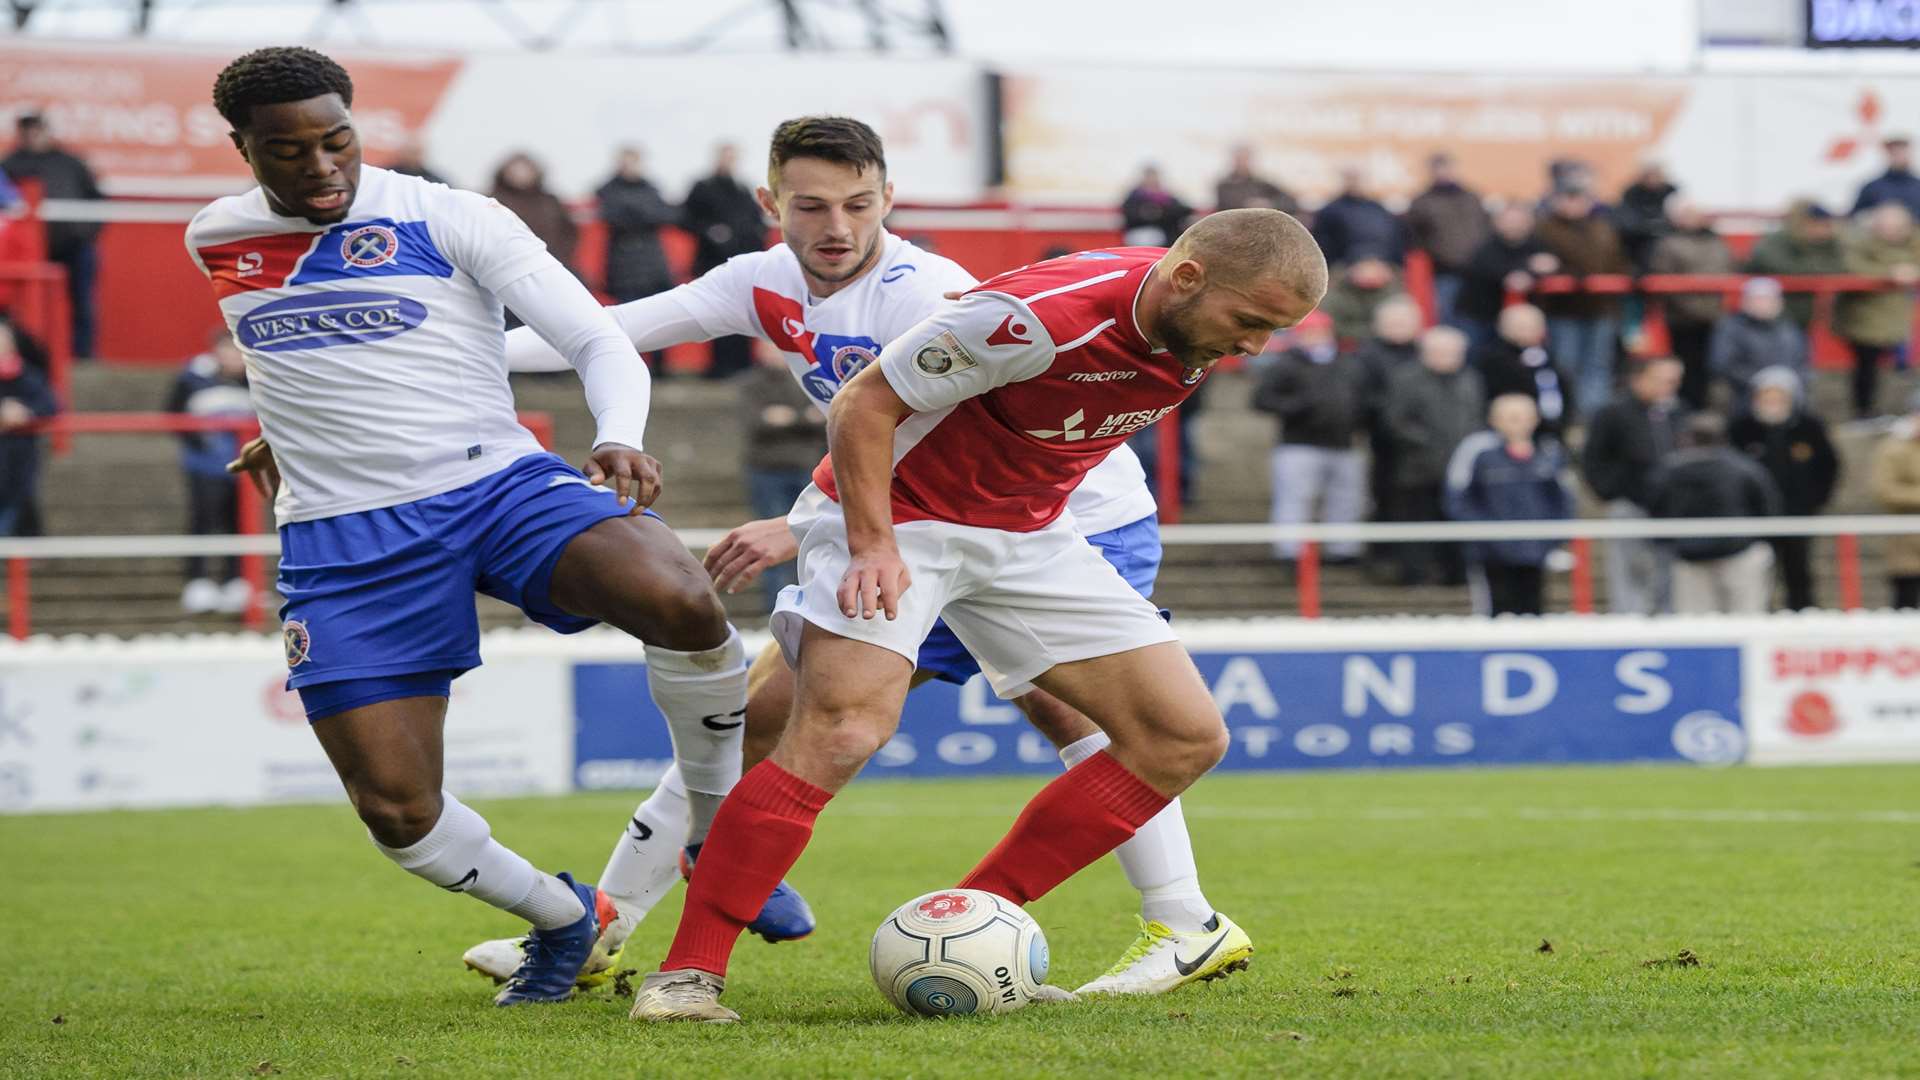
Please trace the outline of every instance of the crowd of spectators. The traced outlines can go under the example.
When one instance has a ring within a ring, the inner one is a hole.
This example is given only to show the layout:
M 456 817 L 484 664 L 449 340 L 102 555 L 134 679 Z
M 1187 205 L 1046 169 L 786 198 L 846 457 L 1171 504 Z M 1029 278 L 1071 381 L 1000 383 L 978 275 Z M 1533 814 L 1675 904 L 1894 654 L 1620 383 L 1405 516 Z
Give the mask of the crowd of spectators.
M 1602 199 L 1591 169 L 1576 161 L 1554 162 L 1538 203 L 1494 203 L 1465 185 L 1448 154 L 1428 160 L 1428 185 L 1397 214 L 1370 191 L 1360 170 L 1342 171 L 1337 193 L 1310 215 L 1240 147 L 1216 190 L 1220 205 L 1283 205 L 1305 216 L 1328 257 L 1333 279 L 1319 313 L 1256 356 L 1253 407 L 1276 418 L 1270 519 L 1276 523 L 1570 518 L 1582 503 L 1615 520 L 1820 514 L 1837 492 L 1843 457 L 1812 397 L 1819 317 L 1852 359 L 1848 398 L 1853 446 L 1891 429 L 1873 455 L 1873 495 L 1887 512 L 1920 511 L 1920 399 L 1898 422 L 1882 415 L 1880 371 L 1907 365 L 1920 270 L 1919 189 L 1904 137 L 1888 139 L 1886 172 L 1866 183 L 1846 219 L 1805 198 L 1790 205 L 1779 226 L 1741 254 L 1662 166 L 1648 161 L 1610 203 Z M 1810 538 L 1720 535 L 1604 543 L 1608 609 L 1628 613 L 1765 611 L 1816 606 Z M 1327 545 L 1328 562 L 1363 561 L 1375 580 L 1404 584 L 1466 582 L 1477 611 L 1538 612 L 1547 571 L 1572 561 L 1554 542 L 1501 542 L 1466 544 Z M 1751 274 L 1737 293 L 1540 288 L 1547 277 Z M 1779 277 L 1872 275 L 1892 287 L 1837 294 L 1822 313 L 1812 293 L 1784 288 Z M 1896 603 L 1920 606 L 1920 539 L 1889 546 Z M 1152 203 L 1156 229 L 1187 208 L 1150 167 L 1128 204 Z M 1432 287 L 1424 309 L 1408 295 L 1408 252 L 1424 252 Z M 1275 558 L 1296 560 L 1298 543 L 1275 543 Z

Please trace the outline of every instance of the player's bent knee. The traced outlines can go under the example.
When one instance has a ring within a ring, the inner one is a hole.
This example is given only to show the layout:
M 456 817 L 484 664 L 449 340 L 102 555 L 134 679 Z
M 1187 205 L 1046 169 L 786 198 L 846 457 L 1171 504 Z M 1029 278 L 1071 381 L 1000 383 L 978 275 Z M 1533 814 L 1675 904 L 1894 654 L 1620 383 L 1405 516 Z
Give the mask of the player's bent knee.
M 376 789 L 360 788 L 352 791 L 352 800 L 357 814 L 375 840 L 388 848 L 402 848 L 412 846 L 431 832 L 443 810 L 443 801 L 438 790 L 404 794 L 383 792 Z

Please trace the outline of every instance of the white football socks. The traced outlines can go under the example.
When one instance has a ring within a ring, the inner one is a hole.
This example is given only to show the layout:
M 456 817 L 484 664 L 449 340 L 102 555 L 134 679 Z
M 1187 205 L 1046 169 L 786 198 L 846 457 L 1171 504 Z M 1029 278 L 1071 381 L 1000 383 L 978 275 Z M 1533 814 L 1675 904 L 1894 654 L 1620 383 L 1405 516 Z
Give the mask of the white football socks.
M 646 645 L 645 650 L 651 696 L 668 721 L 678 771 L 686 790 L 689 821 L 686 843 L 703 843 L 721 801 L 742 774 L 741 757 L 747 695 L 747 665 L 744 647 L 737 633 L 730 626 L 727 641 L 714 649 L 687 653 Z
M 1177 932 L 1201 932 L 1214 912 L 1203 894 L 1180 800 L 1176 798 L 1113 852 L 1131 885 L 1142 894 L 1142 918 L 1159 922 Z M 1059 750 L 1063 763 L 1070 769 L 1110 745 L 1108 735 L 1098 731 Z
M 609 929 L 605 941 L 610 952 L 618 950 L 637 925 L 680 878 L 678 862 L 689 828 L 688 795 L 676 765 L 664 774 L 655 790 L 641 803 L 619 839 L 596 885 L 614 900 L 620 916 Z
M 586 911 L 576 893 L 559 879 L 536 869 L 525 859 L 492 839 L 487 821 L 448 792 L 442 792 L 443 812 L 427 835 L 411 846 L 395 849 L 374 841 L 376 847 L 402 868 L 449 891 L 462 892 L 525 919 L 540 929 L 557 929 L 578 921 Z

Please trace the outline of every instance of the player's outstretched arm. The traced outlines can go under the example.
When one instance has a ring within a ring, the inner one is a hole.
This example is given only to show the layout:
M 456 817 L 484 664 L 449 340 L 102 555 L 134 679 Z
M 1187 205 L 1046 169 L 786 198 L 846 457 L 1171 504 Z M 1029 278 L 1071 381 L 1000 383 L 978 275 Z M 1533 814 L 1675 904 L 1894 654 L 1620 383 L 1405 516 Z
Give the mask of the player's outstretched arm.
M 850 618 L 897 617 L 899 596 L 910 586 L 910 576 L 898 550 L 892 524 L 891 495 L 894 433 L 900 422 L 914 411 L 895 391 L 875 364 L 855 376 L 836 394 L 829 413 L 828 435 L 836 488 L 847 526 L 850 563 L 837 594 L 840 610 Z
M 734 593 L 750 584 L 766 569 L 794 559 L 798 553 L 798 544 L 784 518 L 770 518 L 748 522 L 731 530 L 705 554 L 703 565 L 714 581 L 716 590 L 726 593 Z
M 661 487 L 659 463 L 640 451 L 650 404 L 651 377 L 633 345 L 582 284 L 555 261 L 498 289 L 499 298 L 578 371 L 598 427 L 594 449 L 583 469 L 589 480 L 609 486 L 638 513 L 657 498 Z
M 685 292 L 694 286 L 684 285 L 672 290 L 606 309 L 639 352 L 652 352 L 676 345 L 705 341 L 717 335 L 708 331 L 690 308 Z M 508 332 L 505 339 L 508 371 L 529 373 L 565 371 L 572 366 L 566 357 L 548 343 L 530 326 L 522 326 Z

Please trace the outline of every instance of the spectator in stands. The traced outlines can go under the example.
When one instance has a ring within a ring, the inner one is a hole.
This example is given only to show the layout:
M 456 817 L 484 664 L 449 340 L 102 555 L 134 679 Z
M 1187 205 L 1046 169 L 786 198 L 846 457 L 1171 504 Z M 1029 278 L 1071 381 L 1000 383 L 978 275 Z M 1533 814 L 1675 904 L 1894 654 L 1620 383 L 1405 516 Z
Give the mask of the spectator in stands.
M 1390 509 L 1394 471 L 1394 442 L 1385 422 L 1388 389 L 1396 371 L 1418 364 L 1418 339 L 1425 322 L 1419 303 L 1404 294 L 1386 300 L 1374 311 L 1373 334 L 1354 351 L 1351 358 L 1362 373 L 1364 390 L 1364 414 L 1369 447 L 1368 491 L 1373 508 L 1373 521 L 1393 520 Z
M 717 150 L 713 172 L 692 184 L 682 208 L 685 226 L 697 240 L 692 275 L 699 277 L 736 255 L 758 251 L 765 247 L 768 230 L 766 219 L 752 188 L 736 177 L 737 150 L 732 144 L 722 144 Z M 712 362 L 706 372 L 708 378 L 725 378 L 751 366 L 750 337 L 726 336 L 712 341 Z
M 1875 450 L 1871 480 L 1874 497 L 1884 512 L 1896 514 L 1920 514 L 1920 391 L 1916 391 L 1907 400 L 1906 415 L 1895 421 Z M 1887 537 L 1884 558 L 1892 586 L 1892 604 L 1897 609 L 1920 609 L 1920 533 Z
M 1404 264 L 1407 243 L 1405 229 L 1400 219 L 1364 191 L 1362 173 L 1358 167 L 1349 166 L 1340 171 L 1341 191 L 1317 211 L 1313 225 L 1313 234 L 1330 266 L 1339 267 L 1366 257 L 1381 258 L 1396 268 Z
M 1460 184 L 1453 157 L 1443 152 L 1429 157 L 1429 187 L 1411 201 L 1405 220 L 1414 245 L 1428 253 L 1433 266 L 1434 302 L 1438 321 L 1454 323 L 1456 305 L 1470 261 L 1491 233 L 1491 223 L 1480 194 Z
M 749 499 L 755 519 L 783 518 L 811 482 L 811 472 L 826 451 L 826 418 L 794 381 L 783 356 L 771 345 L 755 339 L 752 346 L 753 368 L 741 376 L 741 400 L 745 411 L 748 434 L 744 457 Z M 770 611 L 781 588 L 795 582 L 795 564 L 790 561 L 763 571 L 762 582 L 766 610 Z
M 1852 212 L 1855 216 L 1889 202 L 1896 202 L 1904 206 L 1912 217 L 1920 218 L 1920 179 L 1912 170 L 1911 140 L 1903 134 L 1886 137 L 1883 146 L 1888 167 L 1881 175 L 1866 183 L 1859 191 Z
M 7 213 L 12 211 L 23 202 L 23 197 L 4 170 L 0 170 L 0 213 Z M 0 228 L 4 228 L 4 223 L 0 223 Z
M 1550 350 L 1574 378 L 1580 399 L 1590 402 L 1606 401 L 1612 394 L 1620 308 L 1618 296 L 1577 293 L 1542 295 L 1537 302 L 1549 319 Z M 1537 224 L 1536 234 L 1544 248 L 1559 260 L 1562 272 L 1576 276 L 1625 274 L 1631 270 L 1615 228 L 1601 215 L 1595 213 L 1594 199 L 1579 187 L 1562 187 L 1549 198 L 1550 213 Z
M 1252 147 L 1246 144 L 1237 144 L 1232 148 L 1230 170 L 1217 182 L 1215 209 L 1258 208 L 1277 209 L 1296 217 L 1302 217 L 1302 209 L 1297 199 L 1289 192 L 1271 180 L 1254 172 Z
M 1492 233 L 1474 253 L 1463 273 L 1463 283 L 1455 308 L 1453 323 L 1467 332 L 1474 347 L 1484 344 L 1494 336 L 1497 317 L 1509 293 L 1526 294 L 1533 289 L 1536 279 L 1560 271 L 1559 259 L 1545 250 L 1535 235 L 1535 216 L 1524 204 L 1512 203 L 1501 208 L 1492 218 Z
M 1748 395 L 1738 400 L 1747 402 L 1729 426 L 1729 442 L 1762 466 L 1771 476 L 1781 496 L 1783 513 L 1791 517 L 1820 514 L 1835 492 L 1841 465 L 1823 421 L 1803 406 L 1801 377 L 1786 366 L 1761 369 L 1752 378 Z M 1811 537 L 1781 536 L 1769 538 L 1790 611 L 1815 607 L 1810 561 Z
M 238 456 L 239 440 L 233 433 L 181 433 L 182 465 L 188 492 L 188 533 L 192 535 L 229 535 L 239 530 L 236 479 L 224 465 Z M 202 419 L 251 419 L 254 413 L 248 393 L 244 355 L 224 329 L 214 335 L 207 350 L 191 359 L 174 380 L 166 411 Z M 180 601 L 188 614 L 244 612 L 251 599 L 251 587 L 240 574 L 238 558 L 230 556 L 217 560 L 195 555 L 186 559 L 186 582 Z
M 1742 269 L 1744 273 L 1777 276 L 1837 274 L 1846 273 L 1846 264 L 1836 220 L 1828 210 L 1810 199 L 1798 199 L 1790 205 L 1780 227 L 1757 241 Z M 1815 310 L 1815 299 L 1812 293 L 1795 291 L 1786 294 L 1785 305 L 1787 315 L 1804 334 L 1810 328 Z
M 1846 245 L 1847 268 L 1852 273 L 1885 277 L 1902 286 L 1891 290 L 1842 294 L 1836 308 L 1835 329 L 1848 343 L 1853 354 L 1852 401 L 1857 417 L 1877 416 L 1878 379 L 1881 362 L 1907 346 L 1914 316 L 1913 286 L 1920 281 L 1920 234 L 1916 233 L 1912 214 L 1899 202 L 1883 202 L 1866 213 L 1863 230 Z
M 0 168 L 14 181 L 37 180 L 45 198 L 67 200 L 100 200 L 104 197 L 88 164 L 57 144 L 43 116 L 28 112 L 16 119 L 17 145 L 0 163 Z M 48 259 L 65 267 L 70 308 L 73 355 L 85 358 L 95 355 L 95 280 L 97 272 L 96 241 L 101 225 L 94 221 L 56 221 L 45 226 Z
M 1495 338 L 1470 354 L 1473 367 L 1480 373 L 1488 400 L 1511 394 L 1523 395 L 1535 404 L 1533 427 L 1545 436 L 1559 440 L 1576 416 L 1574 391 L 1561 366 L 1556 363 L 1546 347 L 1547 331 L 1545 315 L 1532 304 L 1520 304 L 1505 308 L 1500 314 Z
M 1254 409 L 1272 414 L 1278 422 L 1278 443 L 1271 456 L 1272 500 L 1270 518 L 1275 524 L 1295 525 L 1314 520 L 1317 507 L 1322 521 L 1335 524 L 1358 523 L 1366 506 L 1365 466 L 1355 442 L 1365 420 L 1365 371 L 1352 355 L 1342 355 L 1335 342 L 1330 318 L 1315 310 L 1288 335 L 1288 344 L 1263 372 L 1252 399 Z M 1349 541 L 1329 544 L 1325 552 L 1331 561 L 1353 561 L 1359 554 L 1360 544 Z M 1274 545 L 1275 558 L 1291 561 L 1298 557 L 1299 543 L 1284 540 Z
M 1393 519 L 1404 522 L 1442 521 L 1442 494 L 1448 463 L 1457 445 L 1484 422 L 1484 395 L 1478 374 L 1466 367 L 1466 337 L 1456 328 L 1436 325 L 1420 337 L 1420 363 L 1397 370 L 1389 380 L 1385 423 L 1394 440 Z M 1438 562 L 1444 580 L 1454 584 L 1464 583 L 1464 570 L 1456 544 L 1405 543 L 1397 545 L 1401 560 L 1401 584 L 1426 584 Z
M 1709 349 L 1713 330 L 1725 311 L 1725 297 L 1721 292 L 1665 293 L 1663 300 L 1672 351 L 1685 367 L 1680 395 L 1693 410 L 1706 408 L 1711 379 Z M 1732 252 L 1717 234 L 1700 208 L 1685 195 L 1675 194 L 1668 198 L 1666 212 L 1672 230 L 1656 241 L 1649 256 L 1648 271 L 1661 274 L 1725 274 L 1734 271 Z
M 417 177 L 437 184 L 450 184 L 446 178 L 427 164 L 425 142 L 416 134 L 409 134 L 386 167 L 394 172 Z
M 1127 193 L 1121 206 L 1124 242 L 1130 245 L 1151 246 L 1168 246 L 1185 230 L 1193 215 L 1191 207 L 1166 189 L 1157 165 L 1149 164 L 1143 167 L 1140 178 L 1133 189 Z
M 596 192 L 599 216 L 608 229 L 604 287 L 620 304 L 666 291 L 674 285 L 661 238 L 661 229 L 680 222 L 680 213 L 645 175 L 643 151 L 630 145 L 618 151 L 615 172 Z
M 1763 517 L 1781 514 L 1781 497 L 1771 477 L 1756 462 L 1727 445 L 1727 422 L 1718 415 L 1698 412 L 1687 419 L 1680 449 L 1663 461 L 1647 481 L 1648 510 L 1653 518 L 1677 519 Z M 1678 537 L 1663 541 L 1676 556 L 1672 571 L 1674 610 L 1680 614 L 1759 614 L 1770 610 L 1773 579 L 1773 553 L 1769 544 L 1753 535 L 1719 535 Z
M 575 263 L 578 233 L 570 212 L 562 200 L 547 189 L 543 167 L 525 152 L 514 152 L 496 170 L 490 196 L 516 214 L 562 264 L 578 273 Z
M 1678 189 L 1666 175 L 1663 163 L 1648 160 L 1622 194 L 1612 213 L 1614 223 L 1620 234 L 1623 247 L 1632 265 L 1640 272 L 1647 272 L 1655 245 L 1674 229 L 1669 215 L 1669 202 Z
M 40 467 L 40 436 L 22 431 L 25 426 L 60 411 L 47 379 L 24 360 L 10 325 L 0 321 L 0 537 L 35 535 L 39 532 L 38 486 Z
M 1381 304 L 1396 296 L 1404 295 L 1399 277 L 1393 265 L 1383 258 L 1364 253 L 1335 274 L 1329 289 L 1318 309 L 1331 317 L 1334 335 L 1343 349 L 1350 350 L 1370 334 L 1375 313 Z
M 1556 440 L 1535 440 L 1539 418 L 1534 399 L 1522 393 L 1493 396 L 1488 411 L 1489 430 L 1467 435 L 1451 458 L 1446 481 L 1446 513 L 1452 520 L 1484 522 L 1567 520 L 1575 516 L 1574 497 L 1566 479 L 1567 460 Z M 1475 613 L 1484 616 L 1503 614 L 1541 614 L 1544 606 L 1544 581 L 1548 560 L 1559 544 L 1553 541 L 1503 539 L 1466 544 L 1467 577 Z
M 1629 365 L 1626 391 L 1596 410 L 1589 421 L 1581 465 L 1587 483 L 1596 497 L 1606 503 L 1608 518 L 1629 520 L 1647 518 L 1647 480 L 1659 462 L 1675 451 L 1686 412 L 1677 395 L 1683 368 L 1677 359 L 1664 358 L 1637 359 Z M 1671 610 L 1671 561 L 1664 548 L 1643 539 L 1618 539 L 1607 542 L 1607 578 L 1610 610 L 1617 614 L 1656 614 Z
M 1776 367 L 1790 370 L 1803 385 L 1810 374 L 1808 344 L 1801 330 L 1784 313 L 1784 296 L 1778 280 L 1756 276 L 1744 282 L 1737 311 L 1723 315 L 1714 328 L 1710 342 L 1708 364 L 1711 373 L 1727 382 L 1736 410 L 1750 399 L 1752 379 L 1762 370 Z

